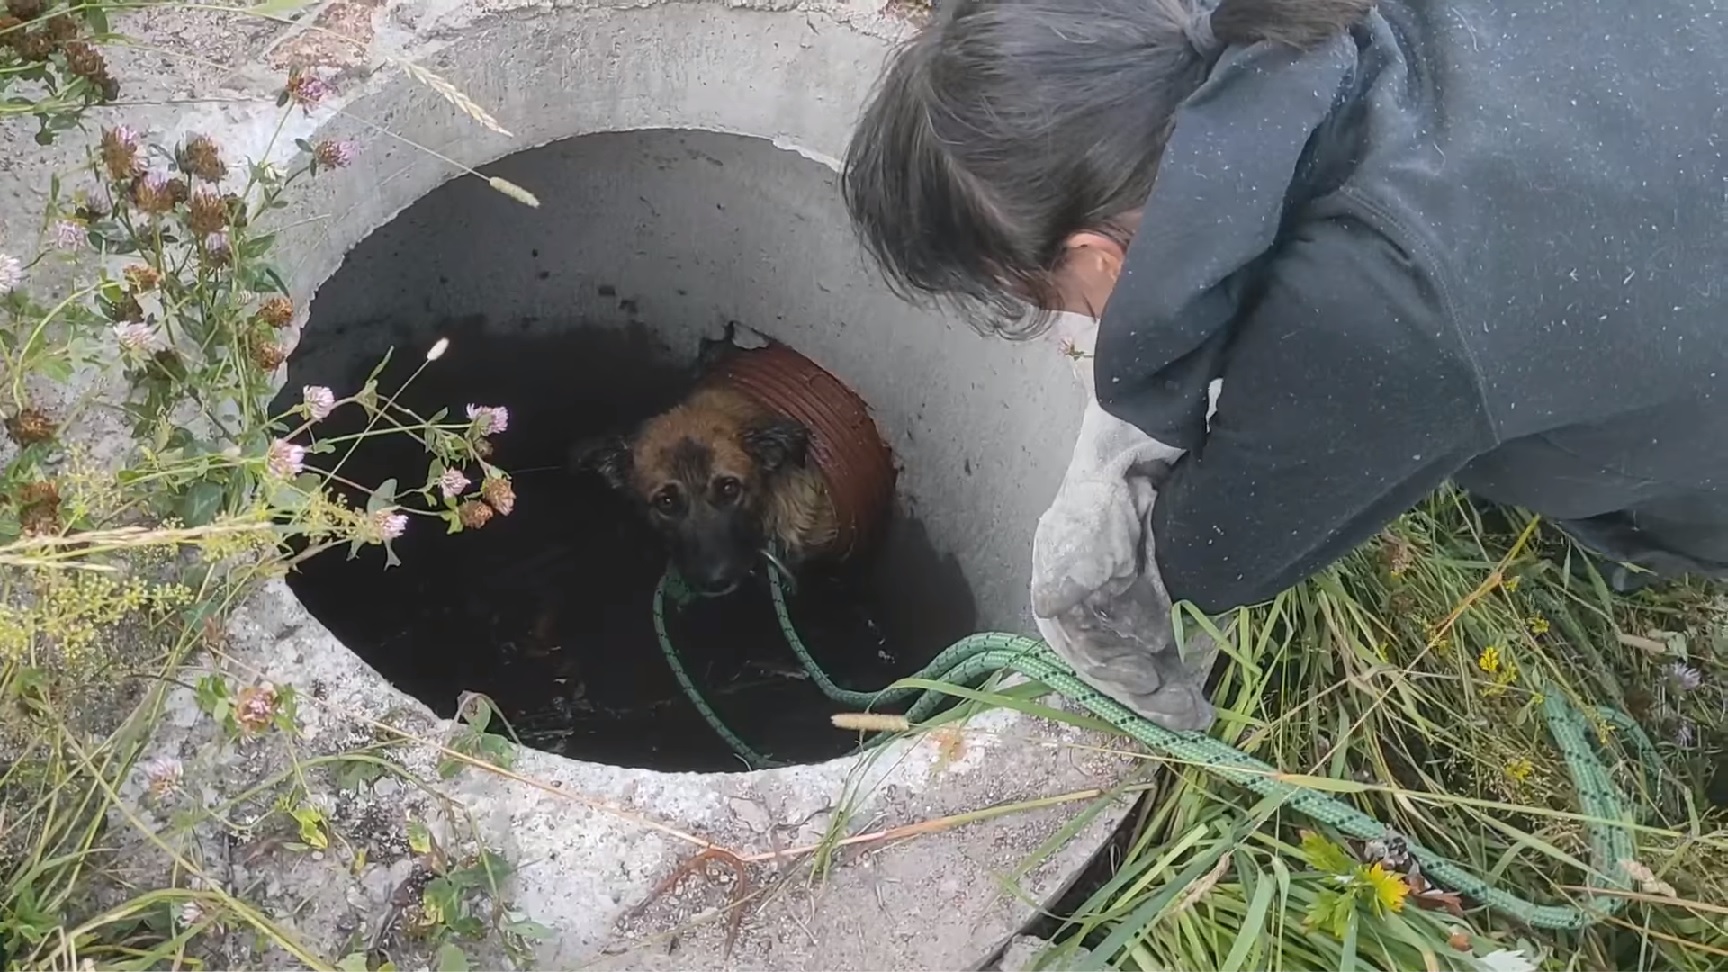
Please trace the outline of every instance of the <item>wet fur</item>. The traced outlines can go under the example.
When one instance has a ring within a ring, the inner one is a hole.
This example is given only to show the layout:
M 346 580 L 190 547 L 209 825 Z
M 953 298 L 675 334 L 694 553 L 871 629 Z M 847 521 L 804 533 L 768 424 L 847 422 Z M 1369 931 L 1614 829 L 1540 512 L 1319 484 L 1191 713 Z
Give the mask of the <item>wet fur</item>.
M 741 545 L 750 536 L 769 547 L 787 570 L 793 570 L 830 552 L 839 534 L 834 506 L 820 473 L 808 456 L 808 430 L 798 423 L 770 411 L 722 383 L 711 380 L 700 384 L 682 403 L 642 424 L 633 435 L 581 446 L 576 459 L 578 467 L 599 473 L 614 487 L 634 496 L 651 515 L 654 498 L 669 487 L 690 496 L 729 475 L 741 484 L 740 496 L 726 512 L 745 521 L 734 535 Z M 680 539 L 678 525 L 661 523 L 662 531 L 677 551 Z M 753 566 L 760 560 L 760 550 L 746 551 Z

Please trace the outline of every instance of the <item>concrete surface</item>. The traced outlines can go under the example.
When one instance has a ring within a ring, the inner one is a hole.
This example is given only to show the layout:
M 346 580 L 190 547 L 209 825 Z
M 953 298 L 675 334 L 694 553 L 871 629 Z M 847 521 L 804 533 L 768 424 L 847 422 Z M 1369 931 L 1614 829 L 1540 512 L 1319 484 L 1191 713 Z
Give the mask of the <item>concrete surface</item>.
M 356 137 L 365 148 L 354 167 L 315 179 L 282 216 L 279 261 L 302 309 L 354 245 L 443 181 L 465 178 L 474 212 L 516 205 L 461 172 L 536 146 L 595 132 L 680 128 L 754 136 L 777 149 L 692 135 L 696 151 L 726 162 L 682 191 L 724 193 L 756 215 L 724 225 L 699 215 L 636 217 L 627 190 L 651 172 L 521 161 L 500 167 L 546 203 L 511 217 L 477 215 L 468 272 L 439 293 L 453 307 L 530 313 L 581 298 L 575 283 L 599 266 L 648 300 L 719 312 L 726 301 L 835 371 L 872 402 L 907 466 L 905 493 L 967 570 L 986 624 L 1031 631 L 1023 610 L 1031 531 L 1065 464 L 1081 398 L 1067 361 L 1050 343 L 1014 346 L 977 338 L 958 323 L 902 306 L 881 292 L 859 265 L 832 194 L 831 163 L 890 43 L 906 25 L 867 2 L 544 3 L 521 0 L 326 0 L 290 28 L 202 12 L 151 11 L 130 24 L 147 42 L 113 60 L 135 104 L 119 114 L 166 137 L 207 131 L 236 156 L 285 158 L 295 138 Z M 842 854 L 824 878 L 811 878 L 806 857 L 772 855 L 816 841 L 839 814 L 865 833 L 1004 803 L 1116 785 L 1133 762 L 1071 729 L 996 711 L 961 729 L 958 743 L 927 740 L 877 756 L 750 774 L 664 775 L 524 753 L 513 777 L 469 771 L 430 796 L 389 778 L 355 793 L 316 783 L 310 796 L 353 845 L 307 855 L 245 825 L 266 818 L 269 805 L 231 807 L 229 832 L 202 826 L 178 847 L 325 958 L 386 940 L 417 877 L 403 837 L 407 819 L 426 820 L 453 846 L 482 841 L 521 864 L 507 892 L 516 908 L 553 931 L 535 955 L 544 967 L 942 969 L 983 965 L 1068 881 L 1113 828 L 1125 806 L 1097 816 L 1045 863 L 1021 875 L 1021 863 L 1086 805 L 1079 800 Z M 393 756 L 427 777 L 450 727 L 393 689 L 333 639 L 278 583 L 237 613 L 227 637 L 234 673 L 298 687 L 306 736 L 298 757 L 341 752 L 397 731 L 420 740 Z M 188 798 L 211 806 L 282 770 L 281 753 L 260 743 L 220 748 L 187 693 L 179 693 L 156 749 L 200 768 Z M 695 882 L 645 915 L 631 913 L 694 847 L 689 834 L 760 861 L 751 881 L 774 892 L 751 911 L 728 958 L 717 922 L 679 929 L 714 910 L 727 892 Z M 10 128 L 0 132 L 0 240 L 33 236 L 49 169 L 70 164 L 79 142 L 44 151 Z M 287 64 L 321 65 L 341 94 L 310 114 L 294 111 L 279 135 L 275 94 Z M 681 299 L 593 226 L 623 229 L 688 262 L 695 285 Z M 569 276 L 540 284 L 513 270 L 503 228 L 569 254 Z M 404 60 L 436 74 L 490 113 L 509 136 L 485 128 L 403 68 Z M 299 965 L 279 950 L 234 938 L 219 953 L 229 967 Z M 348 300 L 390 302 L 414 282 L 400 266 Z M 141 845 L 133 859 L 139 876 L 162 866 L 158 853 Z M 581 159 L 580 141 L 548 150 Z M 139 801 L 146 820 L 167 817 Z

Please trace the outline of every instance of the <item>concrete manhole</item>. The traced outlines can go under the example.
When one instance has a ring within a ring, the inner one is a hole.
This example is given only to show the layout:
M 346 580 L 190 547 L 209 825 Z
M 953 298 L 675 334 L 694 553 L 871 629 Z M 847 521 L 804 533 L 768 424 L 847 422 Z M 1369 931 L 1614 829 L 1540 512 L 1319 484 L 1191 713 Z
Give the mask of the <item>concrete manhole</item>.
M 174 122 L 256 156 L 271 139 L 361 137 L 369 146 L 353 167 L 319 177 L 285 215 L 279 241 L 298 306 L 310 306 L 286 383 L 351 389 L 390 347 L 411 368 L 440 336 L 451 348 L 413 387 L 438 406 L 508 405 L 512 416 L 499 461 L 519 473 L 517 513 L 475 535 L 422 537 L 401 551 L 412 569 L 331 556 L 288 584 L 275 584 L 235 617 L 232 654 L 264 677 L 317 689 L 301 715 L 311 750 L 351 743 L 358 725 L 410 721 L 435 738 L 463 689 L 486 692 L 532 728 L 552 723 L 506 776 L 470 771 L 445 786 L 456 803 L 376 793 L 374 806 L 469 824 L 519 865 L 510 890 L 518 907 L 553 931 L 537 956 L 546 967 L 958 968 L 985 962 L 1076 874 L 1113 828 L 1125 806 L 1094 815 L 1060 849 L 1023 864 L 1132 767 L 1084 732 L 998 709 L 969 720 L 956 743 L 927 738 L 859 760 L 811 692 L 738 651 L 712 665 L 739 686 L 735 728 L 801 765 L 747 773 L 667 689 L 662 660 L 640 636 L 646 591 L 659 567 L 614 509 L 558 470 L 571 438 L 637 417 L 666 394 L 702 339 L 734 320 L 803 351 L 866 398 L 902 465 L 896 534 L 861 607 L 882 629 L 876 644 L 844 644 L 836 673 L 861 685 L 882 685 L 972 629 L 1031 630 L 1025 610 L 1030 535 L 1066 464 L 1082 398 L 1069 363 L 1051 347 L 983 340 L 957 321 L 902 305 L 868 271 L 846 225 L 832 171 L 858 107 L 900 25 L 851 5 L 685 4 L 546 6 L 383 3 L 367 62 L 410 56 L 486 107 L 513 136 L 491 133 L 402 71 L 359 72 L 338 99 L 276 136 L 274 109 L 217 108 Z M 694 892 L 643 922 L 624 920 L 696 846 L 693 836 L 749 857 L 772 892 L 752 910 L 727 962 L 721 921 L 682 927 L 727 898 Z M 302 860 L 280 884 L 309 947 L 334 955 L 389 902 L 389 885 Z M 1076 796 L 899 841 L 874 837 L 921 821 L 1064 794 Z M 809 879 L 804 849 L 837 832 L 861 837 L 821 881 Z M 603 540 L 616 571 L 570 570 L 576 548 Z M 470 167 L 528 188 L 543 202 L 536 211 L 492 190 Z M 356 458 L 404 478 L 425 459 L 386 453 Z M 200 746 L 195 710 L 182 699 L 180 752 Z
M 511 418 L 493 459 L 514 474 L 517 511 L 469 534 L 415 531 L 396 544 L 404 566 L 382 572 L 382 555 L 314 558 L 289 584 L 317 618 L 390 680 L 449 717 L 462 691 L 485 692 L 531 743 L 571 757 L 665 770 L 738 770 L 739 764 L 680 692 L 654 640 L 649 601 L 664 560 L 645 518 L 597 477 L 568 475 L 561 462 L 572 442 L 623 431 L 670 404 L 685 388 L 698 341 L 736 322 L 802 346 L 873 391 L 917 492 L 908 492 L 886 541 L 851 585 L 812 577 L 797 597 L 800 621 L 825 668 L 845 685 L 884 686 L 980 625 L 1016 625 L 1014 577 L 977 570 L 991 613 L 981 620 L 963 564 L 946 552 L 979 532 L 1003 538 L 971 555 L 1006 560 L 1019 531 L 989 529 L 989 508 L 969 509 L 982 480 L 998 479 L 1012 496 L 1019 472 L 944 411 L 929 408 L 925 389 L 947 382 L 947 360 L 919 349 L 938 335 L 868 278 L 838 218 L 831 170 L 763 140 L 710 132 L 654 130 L 591 135 L 525 152 L 487 169 L 520 185 L 552 187 L 539 210 L 529 210 L 473 179 L 443 185 L 362 243 L 320 292 L 287 384 L 357 388 L 390 346 L 404 350 L 380 378 L 388 390 L 424 368 L 398 401 L 421 416 L 479 401 L 508 406 Z M 764 590 L 692 606 L 686 649 L 721 716 L 755 746 L 781 760 L 809 761 L 841 755 L 855 740 L 823 727 L 833 707 L 797 670 L 774 625 Z M 417 444 L 393 437 L 363 443 L 342 467 L 361 484 L 418 471 Z M 451 351 L 430 366 L 412 352 L 449 337 Z M 358 434 L 365 418 L 356 412 L 352 428 L 326 427 L 324 435 Z

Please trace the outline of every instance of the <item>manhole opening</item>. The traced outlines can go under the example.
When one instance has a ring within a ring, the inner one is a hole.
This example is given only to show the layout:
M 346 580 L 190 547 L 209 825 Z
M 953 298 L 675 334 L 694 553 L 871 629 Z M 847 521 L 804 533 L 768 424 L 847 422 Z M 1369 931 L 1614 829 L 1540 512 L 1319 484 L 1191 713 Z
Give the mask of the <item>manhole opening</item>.
M 575 758 L 666 771 L 736 771 L 742 765 L 685 698 L 658 648 L 651 622 L 651 595 L 666 555 L 637 509 L 597 479 L 567 471 L 570 445 L 592 435 L 619 431 L 673 403 L 689 387 L 693 343 L 710 321 L 649 320 L 618 285 L 591 279 L 543 316 L 450 316 L 437 294 L 400 294 L 403 309 L 360 319 L 344 294 L 380 286 L 379 267 L 397 261 L 448 265 L 447 240 L 471 240 L 473 226 L 441 224 L 439 213 L 474 213 L 445 200 L 457 184 L 436 190 L 356 248 L 318 298 L 283 394 L 283 405 L 297 399 L 302 384 L 356 387 L 372 369 L 383 345 L 396 348 L 378 383 L 388 393 L 424 365 L 399 402 L 421 416 L 474 404 L 507 406 L 510 428 L 494 438 L 496 464 L 515 472 L 516 509 L 476 530 L 450 536 L 439 521 L 417 516 L 395 546 L 402 565 L 385 569 L 381 550 L 333 551 L 306 561 L 288 583 L 311 613 L 392 683 L 448 718 L 466 690 L 490 696 L 528 744 Z M 875 689 L 914 671 L 977 625 L 974 601 L 957 562 L 935 549 L 918 518 L 899 512 L 874 555 L 846 569 L 804 577 L 793 603 L 794 618 L 818 662 L 842 685 Z M 804 678 L 775 621 L 765 587 L 760 579 L 726 599 L 698 603 L 674 630 L 686 666 L 728 725 L 757 750 L 789 762 L 815 762 L 849 752 L 857 737 L 830 726 L 829 714 L 841 711 Z M 417 444 L 399 436 L 365 438 L 342 463 L 343 477 L 368 486 L 393 477 L 409 488 L 424 484 L 429 461 Z M 349 408 L 317 426 L 326 438 L 360 433 L 365 417 Z M 644 185 L 646 210 L 663 209 L 668 238 L 678 236 L 676 200 L 655 199 Z M 483 210 L 501 220 L 533 220 L 536 216 L 501 196 Z M 449 352 L 427 366 L 423 358 L 433 335 L 451 338 Z M 652 246 L 636 246 L 633 259 L 651 265 L 660 257 Z M 724 291 L 710 296 L 716 315 L 728 309 Z M 679 286 L 676 268 L 666 268 L 667 285 Z

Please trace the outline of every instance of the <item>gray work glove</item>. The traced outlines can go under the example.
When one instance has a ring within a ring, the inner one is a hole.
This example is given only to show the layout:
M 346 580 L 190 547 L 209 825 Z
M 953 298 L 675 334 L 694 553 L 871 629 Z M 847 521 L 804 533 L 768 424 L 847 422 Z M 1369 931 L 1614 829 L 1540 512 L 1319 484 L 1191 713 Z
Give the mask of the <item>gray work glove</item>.
M 1157 571 L 1150 520 L 1158 483 L 1181 453 L 1103 411 L 1094 398 L 1087 405 L 1068 472 L 1051 507 L 1040 518 L 1033 542 L 1032 609 L 1041 635 L 1085 682 L 1160 726 L 1176 731 L 1205 730 L 1216 715 L 1203 690 L 1217 650 L 1214 641 L 1196 626 L 1187 626 L 1185 653 L 1177 650 L 1170 598 Z

